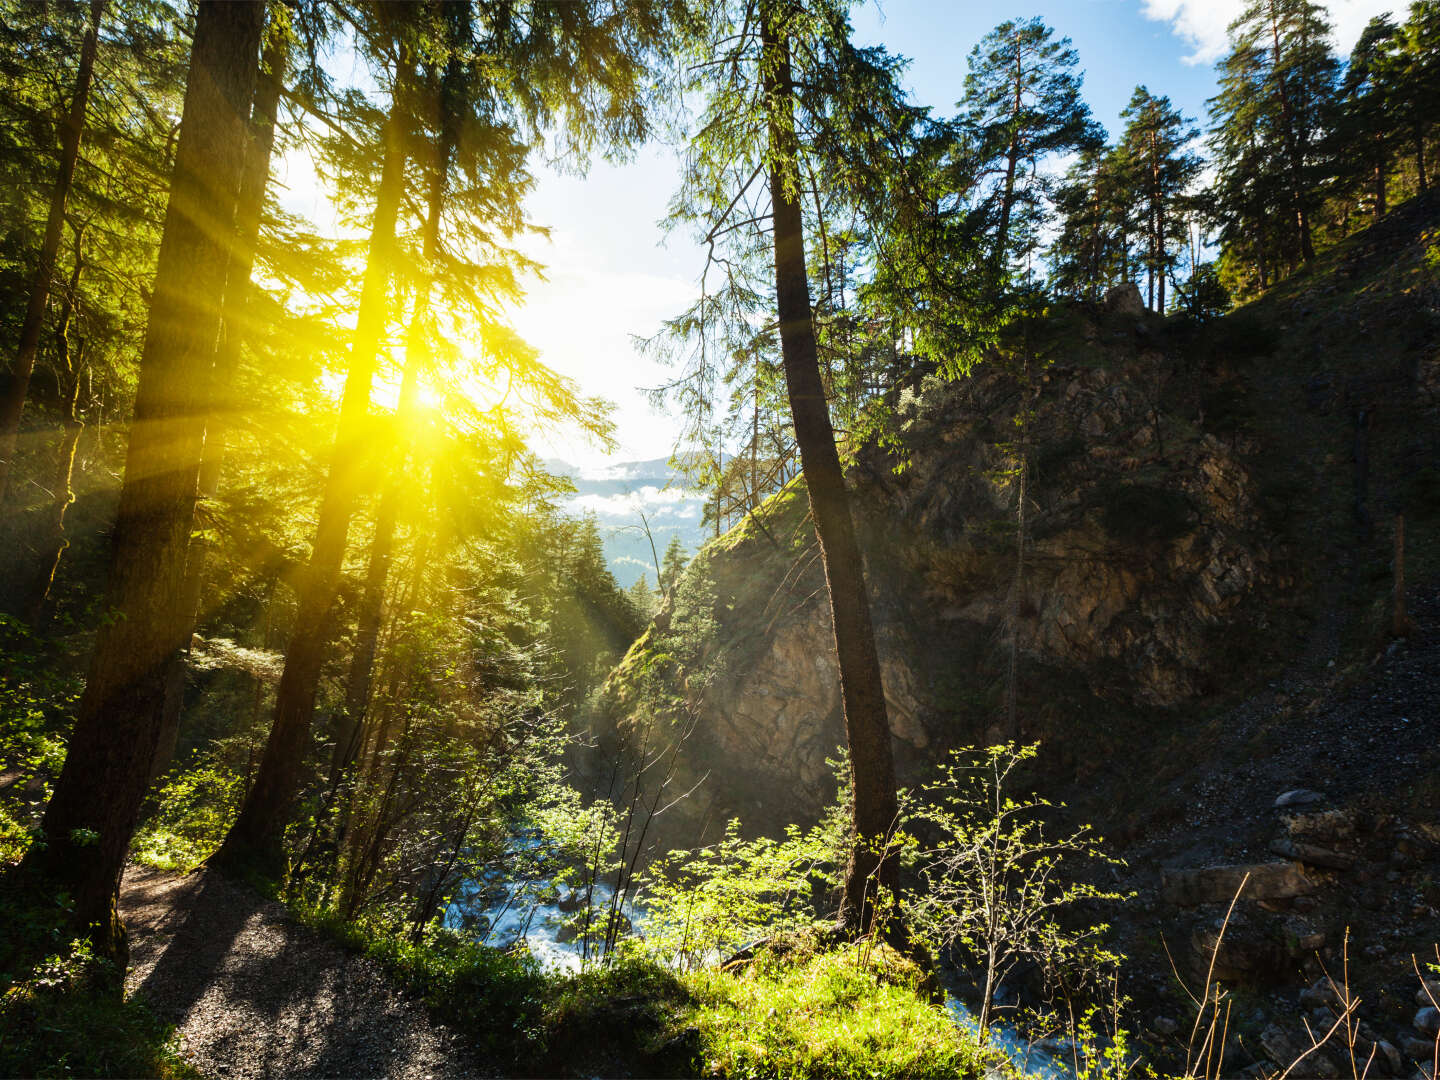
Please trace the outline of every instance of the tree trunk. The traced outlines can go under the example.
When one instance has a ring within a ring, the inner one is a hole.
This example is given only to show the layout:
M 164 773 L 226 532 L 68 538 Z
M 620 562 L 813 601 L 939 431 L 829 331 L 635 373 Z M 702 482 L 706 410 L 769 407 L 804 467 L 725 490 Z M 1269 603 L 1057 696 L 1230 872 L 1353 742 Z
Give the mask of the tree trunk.
M 51 483 L 52 499 L 48 539 L 37 564 L 26 612 L 32 626 L 40 625 L 63 553 L 69 547 L 63 522 L 69 506 L 75 499 L 71 486 L 76 448 L 84 426 L 77 414 L 80 369 L 70 346 L 69 332 L 83 266 L 81 243 L 81 229 L 75 230 L 75 258 L 56 333 L 59 368 L 65 378 L 62 418 L 63 430 L 57 450 L 54 475 Z
M 251 869 L 274 877 L 283 866 L 282 839 L 290 808 L 298 792 L 325 649 L 330 610 L 336 596 L 350 523 L 363 482 L 361 471 L 368 426 L 371 385 L 378 351 L 387 320 L 390 271 L 394 263 L 395 229 L 404 191 L 406 117 L 402 103 L 408 93 L 415 64 L 407 49 L 401 57 L 385 131 L 385 153 L 373 221 L 371 242 L 336 437 L 318 519 L 311 561 L 300 589 L 299 605 L 276 701 L 273 724 L 257 775 L 234 826 L 210 862 L 225 871 L 240 872 Z
M 233 217 L 243 163 L 246 118 L 254 87 L 264 5 L 215 0 L 198 7 L 172 185 L 158 261 L 114 537 L 106 610 L 115 614 L 100 626 L 66 759 L 43 821 L 46 844 L 32 847 L 36 860 L 73 899 L 73 919 L 124 972 L 125 943 L 115 906 L 120 876 L 143 797 L 157 739 L 169 659 L 183 644 L 189 616 L 182 603 L 186 551 L 190 535 Z
M 763 13 L 764 90 L 769 103 L 769 183 L 772 195 L 778 324 L 787 391 L 829 593 L 853 785 L 854 805 L 854 843 L 846 875 L 840 915 L 842 923 L 854 931 L 868 932 L 874 919 L 879 886 L 893 893 L 898 889 L 898 862 L 892 854 L 882 858 L 898 814 L 890 731 L 861 558 L 821 379 L 807 279 L 802 216 L 798 199 L 788 42 L 779 38 L 772 11 Z
M 98 45 L 98 31 L 106 0 L 91 0 L 89 20 L 82 44 L 74 94 L 62 134 L 59 167 L 51 198 L 39 261 L 27 304 L 9 388 L 0 402 L 0 508 L 2 512 L 8 492 L 9 475 L 17 444 L 17 435 L 29 381 L 37 354 L 51 282 L 62 236 L 66 207 L 77 161 Z
M 410 450 L 410 428 L 413 423 L 421 367 L 428 357 L 428 327 L 434 263 L 439 256 L 440 224 L 451 159 L 457 134 L 454 115 L 444 107 L 443 94 L 437 94 L 439 139 L 434 149 L 422 245 L 423 283 L 419 286 L 406 342 L 406 361 L 395 414 L 395 446 L 378 508 L 358 622 L 357 642 L 347 683 L 347 696 L 332 762 L 330 787 L 333 792 L 344 770 L 354 763 L 363 719 L 370 695 L 384 600 L 392 558 L 401 492 L 401 484 Z M 452 63 L 445 74 L 447 84 L 458 77 L 459 66 Z
M 1000 220 L 998 224 L 996 247 L 993 257 L 995 273 L 1002 274 L 1008 270 L 1008 235 L 1011 215 L 1013 210 L 1015 177 L 1018 165 L 1018 131 L 1012 133 L 1011 141 L 1007 149 L 1007 164 L 1004 183 Z M 1023 103 L 1022 98 L 1023 87 L 1022 52 L 1017 45 L 1014 106 L 1012 122 L 1018 124 Z
M 1418 176 L 1419 193 L 1423 194 L 1428 191 L 1428 187 L 1425 157 L 1424 132 L 1423 126 L 1417 126 L 1415 132 L 1415 157 Z
M 199 499 L 212 500 L 217 496 L 230 418 L 239 406 L 233 395 L 233 384 L 239 365 L 240 342 L 243 337 L 255 256 L 269 175 L 279 100 L 288 50 L 288 38 L 282 33 L 272 33 L 262 56 L 261 68 L 250 116 L 249 131 L 235 221 L 235 242 L 227 271 L 227 293 L 214 369 L 213 409 L 208 417 L 199 475 Z M 192 614 L 184 650 L 173 657 L 167 680 L 161 731 L 151 769 L 151 782 L 168 768 L 176 746 L 183 704 L 185 663 L 199 620 L 209 542 L 197 536 L 192 542 L 187 555 L 184 607 Z

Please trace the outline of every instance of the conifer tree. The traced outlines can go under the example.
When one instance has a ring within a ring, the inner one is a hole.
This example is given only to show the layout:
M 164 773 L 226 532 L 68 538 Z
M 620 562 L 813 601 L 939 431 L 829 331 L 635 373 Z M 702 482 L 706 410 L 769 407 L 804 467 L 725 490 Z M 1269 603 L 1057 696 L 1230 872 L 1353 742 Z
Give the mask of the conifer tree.
M 399 1 L 374 6 L 374 22 L 361 27 L 394 71 L 382 171 L 377 191 L 369 255 L 338 427 L 308 571 L 276 701 L 273 725 L 257 775 L 234 826 L 211 861 L 230 870 L 256 869 L 275 876 L 282 867 L 282 834 L 299 787 L 328 635 L 329 614 L 337 592 L 351 521 L 364 488 L 363 453 L 373 379 L 388 318 L 389 277 L 396 269 L 396 228 L 406 187 L 405 171 L 410 149 L 408 134 L 417 123 L 416 67 L 426 49 L 446 51 L 426 8 Z M 490 111 L 481 118 L 490 130 L 536 134 L 560 121 L 560 143 L 581 159 L 595 148 L 618 153 L 647 133 L 647 69 L 680 5 L 669 3 L 617 7 L 600 0 L 555 5 L 536 1 L 518 11 L 509 3 L 480 4 L 472 21 L 478 37 L 464 49 L 491 78 L 476 98 Z M 497 172 L 481 190 L 502 192 L 499 202 L 518 198 L 518 189 Z M 477 230 L 491 243 L 482 214 L 474 216 L 483 224 L 463 226 L 468 241 Z M 506 237 L 520 225 L 510 216 L 499 216 Z M 554 376 L 533 364 L 530 373 L 554 386 Z M 483 312 L 490 300 L 482 296 L 474 302 Z M 500 155 L 513 168 L 514 158 Z
M 31 848 L 35 860 L 73 896 L 75 921 L 89 932 L 100 950 L 123 961 L 126 948 L 115 905 L 126 853 L 137 820 L 157 742 L 170 659 L 183 643 L 190 617 L 183 604 L 185 558 L 192 525 L 213 364 L 243 161 L 246 122 L 256 77 L 264 4 L 215 2 L 199 6 L 196 19 L 184 112 L 178 135 L 174 172 L 115 529 L 107 608 L 116 615 L 101 626 L 65 762 L 43 820 L 45 844 Z
M 9 384 L 0 398 L 0 514 L 6 501 L 18 430 L 29 382 L 39 347 L 46 308 L 64 229 L 66 212 L 86 121 L 86 116 L 98 47 L 100 24 L 107 0 L 91 0 L 69 110 L 64 122 L 55 179 L 53 184 L 43 240 L 32 280 Z
M 671 222 L 695 225 L 716 252 L 711 266 L 724 281 L 668 326 L 687 363 L 688 375 L 680 384 L 697 414 L 707 408 L 717 358 L 777 349 L 828 588 L 853 784 L 853 844 L 841 904 L 840 921 L 856 932 L 870 929 L 880 894 L 897 886 L 898 863 L 887 847 L 897 808 L 890 730 L 861 559 L 822 374 L 811 294 L 807 243 L 824 234 L 808 208 L 843 198 L 877 234 L 882 217 L 914 223 L 934 208 L 919 205 L 907 153 L 925 116 L 907 103 L 898 80 L 899 62 L 882 50 L 852 46 L 844 0 L 747 0 L 707 4 L 702 32 L 694 37 L 682 91 L 703 101 Z M 756 322 L 773 318 L 773 337 L 757 343 Z
M 689 559 L 689 555 L 679 535 L 672 536 L 664 552 L 659 573 L 659 586 L 662 596 L 667 599 L 673 595 L 675 587 Z
M 1016 240 L 1026 232 L 1015 225 L 1037 219 L 1043 211 L 1047 184 L 1039 170 L 1042 160 L 1096 146 L 1103 138 L 1081 95 L 1082 76 L 1076 71 L 1080 61 L 1068 38 L 1054 38 L 1054 31 L 1039 18 L 1005 21 L 989 33 L 971 52 L 961 108 L 966 137 L 965 153 L 973 159 L 972 169 L 984 193 L 987 214 L 992 224 L 991 261 L 994 273 L 1003 276 L 1026 247 Z
M 1428 191 L 1430 171 L 1426 156 L 1426 147 L 1440 108 L 1440 0 L 1413 0 L 1408 16 L 1397 35 L 1397 46 L 1386 58 L 1382 66 L 1382 76 L 1387 83 L 1391 114 L 1398 123 L 1415 165 L 1419 191 Z
M 1387 14 L 1371 18 L 1350 56 L 1330 125 L 1333 148 L 1330 154 L 1347 197 L 1359 192 L 1368 192 L 1371 214 L 1376 221 L 1385 215 L 1388 204 L 1388 180 L 1400 134 L 1399 118 L 1391 115 L 1394 99 L 1388 75 L 1395 70 L 1393 60 L 1398 42 L 1398 28 Z
M 1222 239 L 1235 257 L 1254 267 L 1261 288 L 1315 255 L 1311 223 L 1319 203 L 1324 125 L 1336 86 L 1339 67 L 1328 46 L 1330 29 L 1322 8 L 1309 0 L 1252 0 L 1229 28 L 1233 48 L 1220 64 L 1219 94 L 1210 101 L 1211 146 L 1219 173 L 1217 203 L 1222 222 Z
M 1128 201 L 1139 209 L 1144 241 L 1142 261 L 1147 277 L 1147 298 L 1150 308 L 1163 312 L 1166 307 L 1166 281 L 1177 259 L 1171 245 L 1183 245 L 1186 238 L 1183 214 L 1190 189 L 1202 169 L 1202 158 L 1189 148 L 1198 133 L 1166 97 L 1155 97 L 1143 86 L 1137 87 L 1122 117 L 1128 121 L 1120 143 L 1129 165 L 1128 173 L 1133 186 Z

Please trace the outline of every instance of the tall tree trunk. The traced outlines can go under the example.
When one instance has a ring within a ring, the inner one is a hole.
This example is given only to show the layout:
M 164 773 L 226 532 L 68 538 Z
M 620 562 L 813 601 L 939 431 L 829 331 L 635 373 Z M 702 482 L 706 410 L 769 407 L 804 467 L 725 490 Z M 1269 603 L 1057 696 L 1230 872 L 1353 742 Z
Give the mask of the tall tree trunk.
M 83 267 L 81 241 L 82 231 L 78 226 L 75 230 L 75 257 L 56 332 L 58 367 L 64 378 L 62 408 L 63 429 L 55 458 L 55 470 L 51 484 L 52 498 L 48 536 L 36 567 L 25 612 L 32 625 L 40 624 L 64 552 L 68 547 L 64 521 L 69 505 L 75 500 L 71 485 L 76 448 L 84 425 L 78 418 L 77 407 L 80 385 L 80 365 L 70 343 L 70 328 Z
M 1418 176 L 1419 192 L 1424 195 L 1428 190 L 1425 154 L 1424 125 L 1416 125 L 1415 130 L 1415 157 Z
M 1017 472 L 1016 528 L 1017 532 L 1015 572 L 1009 604 L 1010 637 L 1006 693 L 1006 720 L 1007 738 L 1018 744 L 1021 738 L 1021 726 L 1018 711 L 1018 655 L 1025 573 L 1027 529 L 1026 507 L 1028 492 L 1029 427 L 1032 395 L 1030 346 L 1027 333 L 1024 348 L 1021 378 L 1022 400 L 1020 417 L 1019 466 Z
M 423 271 L 406 340 L 406 360 L 395 416 L 395 445 L 377 512 L 358 622 L 357 642 L 348 679 L 346 700 L 331 767 L 331 791 L 335 788 L 342 772 L 354 762 L 361 726 L 370 695 L 385 594 L 391 565 L 401 492 L 401 484 L 410 450 L 410 435 L 421 370 L 429 355 L 428 334 L 433 268 L 440 253 L 440 225 L 452 156 L 457 137 L 458 109 L 447 108 L 446 94 L 457 92 L 457 82 L 463 78 L 463 65 L 453 59 L 447 67 L 441 87 L 436 88 L 437 141 L 434 145 L 422 246 Z M 468 22 L 462 32 L 468 36 Z
M 1165 241 L 1166 222 L 1162 203 L 1157 207 L 1157 246 L 1158 264 L 1157 268 L 1158 286 L 1158 311 L 1163 315 L 1166 309 L 1166 287 L 1167 259 Z
M 377 195 L 369 253 L 336 437 L 318 519 L 312 557 L 300 589 L 299 604 L 276 700 L 273 723 L 258 773 L 234 826 L 210 862 L 221 869 L 238 872 L 252 869 L 274 877 L 283 866 L 282 838 L 291 805 L 297 794 L 326 644 L 330 610 L 336 596 L 349 527 L 363 482 L 360 468 L 368 424 L 371 385 L 380 344 L 387 320 L 390 275 L 394 264 L 396 223 L 404 191 L 406 108 L 415 63 L 407 47 L 402 53 L 384 137 L 385 154 Z
M 89 20 L 82 44 L 74 94 L 62 134 L 59 167 L 51 198 L 39 261 L 32 283 L 12 372 L 12 381 L 0 404 L 0 508 L 2 512 L 8 492 L 9 475 L 17 445 L 17 434 L 30 379 L 37 354 L 48 297 L 62 235 L 65 213 L 77 161 L 98 45 L 98 31 L 106 0 L 91 0 Z
M 1000 220 L 998 226 L 995 252 L 992 257 L 994 271 L 998 276 L 1008 270 L 1008 235 L 1014 200 L 1015 177 L 1018 166 L 1019 151 L 1018 130 L 1012 133 L 1006 156 L 1007 162 L 1003 191 Z M 1014 100 L 1012 122 L 1018 125 L 1023 103 L 1023 50 L 1017 45 Z
M 249 132 L 235 221 L 235 242 L 227 272 L 227 292 L 222 318 L 222 331 L 214 367 L 214 406 L 207 421 L 199 478 L 199 498 L 212 501 L 218 493 L 230 418 L 238 408 L 233 389 L 246 322 L 254 262 L 270 169 L 278 107 L 289 46 L 285 33 L 272 32 L 262 55 L 260 74 L 250 115 Z M 152 782 L 169 766 L 176 746 L 183 704 L 185 663 L 199 619 L 209 542 L 197 536 L 192 542 L 187 555 L 184 607 L 190 612 L 190 627 L 184 650 L 173 657 L 167 681 L 161 731 L 151 769 Z
M 898 863 L 893 856 L 883 857 L 898 814 L 890 731 L 861 558 L 821 378 L 808 287 L 802 218 L 799 198 L 788 42 L 780 38 L 773 10 L 762 12 L 764 91 L 769 104 L 769 184 L 772 198 L 778 323 L 787 391 L 829 593 L 854 793 L 854 842 L 846 874 L 841 909 L 841 922 L 854 931 L 868 931 L 874 919 L 877 885 L 893 892 L 898 888 Z
M 183 645 L 189 614 L 183 607 L 185 557 L 191 529 L 233 217 L 243 163 L 245 125 L 255 81 L 264 6 L 244 0 L 199 5 L 173 179 L 161 244 L 114 536 L 106 609 L 118 616 L 102 621 L 67 755 L 43 821 L 46 844 L 32 847 L 38 861 L 73 899 L 73 919 L 89 932 L 100 951 L 123 961 L 127 949 L 115 907 L 120 876 L 143 798 L 159 730 L 169 658 Z

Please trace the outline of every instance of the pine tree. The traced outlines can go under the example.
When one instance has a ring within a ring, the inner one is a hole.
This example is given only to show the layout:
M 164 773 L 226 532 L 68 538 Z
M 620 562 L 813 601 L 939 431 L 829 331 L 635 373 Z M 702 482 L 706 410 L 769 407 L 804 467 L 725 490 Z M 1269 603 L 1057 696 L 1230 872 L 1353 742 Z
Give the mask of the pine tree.
M 987 215 L 993 223 L 991 261 L 995 275 L 1008 274 L 1014 261 L 1028 250 L 1030 233 L 1024 225 L 1035 222 L 1043 212 L 1047 180 L 1038 170 L 1043 160 L 1097 146 L 1103 137 L 1081 96 L 1082 76 L 1075 71 L 1080 61 L 1068 38 L 1055 39 L 1053 30 L 1037 17 L 1028 20 L 1004 22 L 991 31 L 971 52 L 962 109 L 966 138 L 964 153 L 974 161 L 971 168 L 985 194 Z
M 1426 146 L 1440 109 L 1440 0 L 1413 0 L 1405 23 L 1399 29 L 1396 48 L 1386 58 L 1380 73 L 1388 85 L 1390 110 L 1402 132 L 1415 165 L 1419 190 L 1424 193 L 1429 187 L 1429 168 L 1426 156 Z
M 1315 256 L 1311 223 L 1321 198 L 1324 126 L 1336 86 L 1339 67 L 1328 46 L 1330 28 L 1320 7 L 1309 0 L 1252 0 L 1229 28 L 1233 48 L 1220 64 L 1220 93 L 1210 101 L 1211 146 L 1219 173 L 1216 203 L 1222 219 L 1221 237 L 1235 259 L 1252 266 L 1261 288 Z
M 251 867 L 274 876 L 282 866 L 282 836 L 292 803 L 297 795 L 327 641 L 328 616 L 336 595 L 351 522 L 364 486 L 362 464 L 372 383 L 388 316 L 390 275 L 396 270 L 396 227 L 406 186 L 405 169 L 411 146 L 406 136 L 416 122 L 416 64 L 436 39 L 427 9 L 394 0 L 374 7 L 371 36 L 394 72 L 381 178 L 377 189 L 370 252 L 336 435 L 310 563 L 276 701 L 275 718 L 258 773 L 236 823 L 212 861 L 235 871 Z M 509 3 L 482 5 L 472 22 L 480 37 L 469 45 L 484 71 L 506 75 L 493 79 L 481 98 L 493 111 L 484 119 L 490 131 L 541 130 L 563 115 L 560 142 L 581 158 L 596 146 L 616 153 L 647 132 L 645 81 L 650 61 L 663 42 L 677 5 L 665 3 L 614 8 L 601 0 L 578 0 L 569 4 L 527 3 L 521 18 Z M 466 240 L 494 241 L 482 216 L 463 227 Z M 554 375 L 531 363 L 529 373 L 554 385 Z M 512 216 L 498 215 L 502 231 L 519 227 Z M 483 312 L 489 300 L 478 295 L 474 302 Z M 506 355 L 523 363 L 521 350 Z
M 841 923 L 859 932 L 872 927 L 878 894 L 897 887 L 898 863 L 887 847 L 897 807 L 891 737 L 860 554 L 828 404 L 810 292 L 810 246 L 828 234 L 817 218 L 842 200 L 878 234 L 882 217 L 913 223 L 924 220 L 928 208 L 915 204 L 907 153 L 924 115 L 908 104 L 898 81 L 899 63 L 882 50 L 852 46 L 845 3 L 834 0 L 757 0 L 707 6 L 705 24 L 693 40 L 682 91 L 703 102 L 671 222 L 692 224 L 716 246 L 715 270 L 724 283 L 670 324 L 672 339 L 681 343 L 690 377 L 677 383 L 698 415 L 712 403 L 717 358 L 777 349 L 828 588 L 853 784 L 853 844 L 843 891 Z M 773 315 L 774 336 L 757 346 L 755 325 L 769 322 Z
M 53 183 L 44 236 L 30 289 L 9 385 L 0 399 L 0 514 L 6 501 L 18 430 L 28 386 L 39 347 L 45 313 L 63 233 L 66 211 L 86 123 L 86 116 L 98 47 L 100 23 L 104 13 L 106 0 L 91 0 L 70 106 L 64 123 L 55 179 Z
M 1128 121 L 1120 142 L 1129 163 L 1133 205 L 1139 207 L 1145 247 L 1141 260 L 1147 275 L 1147 297 L 1150 308 L 1163 312 L 1166 308 L 1166 283 L 1178 257 L 1172 246 L 1186 243 L 1184 216 L 1188 195 L 1204 164 L 1199 155 L 1188 148 L 1199 134 L 1166 97 L 1155 97 L 1143 86 L 1137 87 L 1122 117 Z
M 658 607 L 656 594 L 649 584 L 647 575 L 643 573 L 625 592 L 641 620 L 647 621 L 653 617 Z
M 659 573 L 659 587 L 663 598 L 668 599 L 673 596 L 676 585 L 690 557 L 679 535 L 675 534 L 671 538 L 664 552 Z
M 1384 216 L 1388 206 L 1388 179 L 1402 130 L 1392 114 L 1394 92 L 1387 75 L 1395 70 L 1393 58 L 1397 50 L 1399 29 L 1387 14 L 1372 18 L 1352 51 L 1330 124 L 1332 145 L 1331 154 L 1345 198 L 1368 197 L 1370 213 L 1375 221 Z
M 66 760 L 44 817 L 45 845 L 30 849 L 73 898 L 75 920 L 124 971 L 125 941 L 115 906 L 126 853 L 137 820 L 158 738 L 170 657 L 182 646 L 190 616 L 183 604 L 185 559 L 193 518 L 213 362 L 245 145 L 245 126 L 256 77 L 264 6 L 247 2 L 202 4 L 196 19 L 184 113 L 178 136 L 174 174 L 115 529 L 107 607 L 118 615 L 100 628 Z

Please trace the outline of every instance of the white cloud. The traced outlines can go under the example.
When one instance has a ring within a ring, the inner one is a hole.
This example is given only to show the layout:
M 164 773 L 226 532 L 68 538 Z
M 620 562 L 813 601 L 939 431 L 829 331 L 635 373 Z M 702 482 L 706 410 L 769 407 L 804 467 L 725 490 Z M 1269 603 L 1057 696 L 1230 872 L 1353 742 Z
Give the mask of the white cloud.
M 1206 64 L 1216 62 L 1228 49 L 1227 27 L 1245 8 L 1245 0 L 1142 0 L 1142 15 L 1150 19 L 1168 24 L 1173 32 L 1194 49 L 1183 61 L 1189 64 Z M 1364 27 L 1373 16 L 1389 11 L 1402 19 L 1407 5 L 1405 0 L 1331 0 L 1326 6 L 1334 31 L 1334 41 L 1337 51 L 1343 56 L 1348 54 Z
M 572 496 L 567 501 L 567 508 L 573 513 L 594 513 L 601 521 L 609 522 L 619 519 L 629 520 L 637 517 L 637 511 L 643 511 L 652 519 L 669 517 L 690 518 L 697 516 L 705 497 L 695 490 L 676 487 L 661 488 L 647 485 L 637 491 L 604 495 L 589 493 Z

